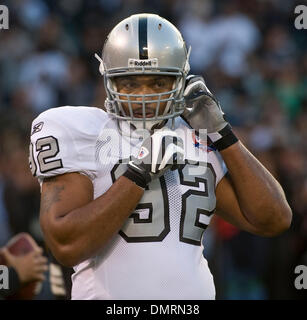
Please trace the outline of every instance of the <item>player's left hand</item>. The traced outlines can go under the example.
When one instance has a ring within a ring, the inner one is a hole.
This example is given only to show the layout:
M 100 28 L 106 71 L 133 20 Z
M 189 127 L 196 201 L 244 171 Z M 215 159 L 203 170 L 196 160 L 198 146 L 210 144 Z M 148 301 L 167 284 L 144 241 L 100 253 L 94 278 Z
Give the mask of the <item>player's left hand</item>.
M 194 129 L 198 131 L 201 129 L 206 129 L 209 137 L 218 151 L 222 150 L 228 147 L 238 141 L 233 132 L 229 123 L 224 119 L 224 114 L 218 101 L 207 87 L 203 78 L 203 77 L 196 75 L 189 75 L 187 78 L 186 87 L 184 92 L 184 96 L 186 107 L 182 115 L 182 116 L 190 125 Z

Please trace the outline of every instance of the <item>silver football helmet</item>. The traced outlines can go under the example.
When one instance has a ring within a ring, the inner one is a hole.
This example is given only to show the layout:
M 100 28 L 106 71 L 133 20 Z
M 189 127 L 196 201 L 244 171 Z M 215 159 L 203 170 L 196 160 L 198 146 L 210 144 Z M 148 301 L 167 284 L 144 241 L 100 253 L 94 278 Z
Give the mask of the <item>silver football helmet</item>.
M 126 120 L 136 128 L 139 129 L 144 128 L 150 130 L 157 126 L 163 121 L 167 119 L 173 119 L 181 114 L 184 110 L 184 105 L 183 94 L 186 77 L 190 69 L 189 62 L 190 49 L 188 50 L 181 34 L 175 26 L 165 19 L 155 14 L 135 14 L 125 19 L 115 26 L 108 36 L 104 45 L 101 59 L 96 53 L 96 57 L 100 62 L 99 72 L 103 75 L 107 98 L 105 102 L 106 110 L 117 119 Z M 148 94 L 125 94 L 118 92 L 113 78 L 121 76 L 129 76 L 131 75 L 157 75 L 174 76 L 175 81 L 172 90 L 167 92 Z M 153 105 L 153 103 L 157 104 L 154 117 L 146 117 L 145 109 L 147 104 Z M 133 113 L 132 104 L 139 104 L 142 108 L 142 117 L 136 117 Z M 160 102 L 167 102 L 163 114 L 159 114 Z M 122 103 L 128 104 L 129 114 L 124 109 Z

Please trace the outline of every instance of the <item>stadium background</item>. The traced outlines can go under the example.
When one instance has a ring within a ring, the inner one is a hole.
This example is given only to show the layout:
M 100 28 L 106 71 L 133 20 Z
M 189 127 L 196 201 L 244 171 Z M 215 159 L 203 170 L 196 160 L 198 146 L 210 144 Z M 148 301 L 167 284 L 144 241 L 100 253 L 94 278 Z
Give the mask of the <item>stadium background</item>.
M 219 99 L 229 120 L 242 140 L 281 183 L 294 214 L 291 228 L 282 235 L 271 239 L 257 237 L 240 231 L 218 219 L 204 232 L 205 254 L 214 273 L 218 299 L 298 299 L 303 297 L 302 292 L 294 288 L 294 266 L 301 264 L 307 265 L 307 76 L 306 30 L 296 30 L 294 26 L 294 8 L 305 1 L 284 0 L 224 1 L 202 0 L 153 0 L 149 1 L 135 0 L 11 0 L 0 2 L 8 6 L 10 15 L 10 30 L 0 30 L 0 248 L 12 235 L 26 230 L 42 245 L 43 240 L 38 221 L 39 209 L 39 185 L 30 173 L 27 162 L 30 126 L 34 117 L 48 108 L 63 105 L 78 105 L 103 106 L 105 94 L 94 53 L 100 53 L 105 39 L 112 27 L 122 19 L 134 13 L 147 12 L 156 13 L 168 19 L 180 29 L 188 45 L 192 46 L 191 62 L 192 72 L 204 76 L 209 86 Z M 45 294 L 44 299 L 53 298 Z

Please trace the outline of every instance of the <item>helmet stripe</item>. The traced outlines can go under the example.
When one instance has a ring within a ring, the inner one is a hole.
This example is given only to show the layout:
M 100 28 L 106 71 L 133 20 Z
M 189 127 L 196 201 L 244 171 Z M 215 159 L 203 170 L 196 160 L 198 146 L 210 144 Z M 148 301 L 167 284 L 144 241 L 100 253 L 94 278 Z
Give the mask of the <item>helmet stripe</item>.
M 148 59 L 148 52 L 147 33 L 147 17 L 141 17 L 143 16 L 139 17 L 138 31 L 139 39 L 139 59 L 145 60 L 143 59 Z

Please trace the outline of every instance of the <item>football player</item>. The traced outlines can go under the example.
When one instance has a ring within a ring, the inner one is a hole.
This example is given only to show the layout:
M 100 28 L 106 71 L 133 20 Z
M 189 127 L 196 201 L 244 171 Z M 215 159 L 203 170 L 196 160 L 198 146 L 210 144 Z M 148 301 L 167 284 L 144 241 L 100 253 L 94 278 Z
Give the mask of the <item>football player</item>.
M 224 118 L 218 102 L 207 88 L 202 77 L 189 75 L 189 52 L 180 33 L 170 22 L 154 14 L 135 14 L 117 24 L 107 38 L 99 61 L 107 95 L 105 105 L 107 113 L 100 108 L 67 106 L 49 109 L 33 120 L 30 150 L 30 165 L 33 175 L 38 178 L 41 185 L 41 203 L 40 222 L 47 243 L 58 261 L 64 265 L 75 267 L 72 279 L 72 299 L 215 299 L 214 279 L 203 256 L 202 235 L 215 213 L 239 228 L 258 235 L 267 236 L 277 235 L 287 229 L 291 222 L 291 212 L 282 189 L 274 178 L 237 138 Z M 208 131 L 208 139 L 203 139 L 200 134 L 204 128 Z

